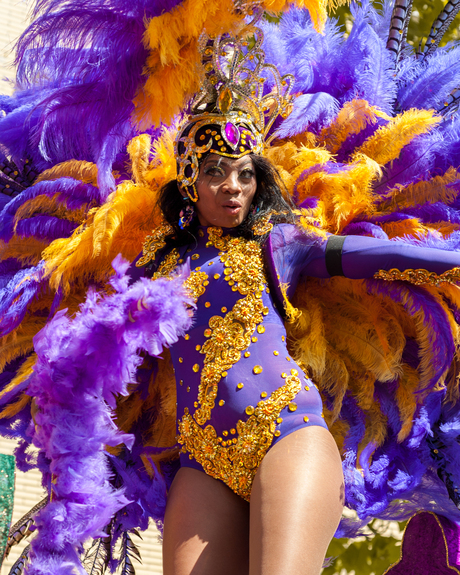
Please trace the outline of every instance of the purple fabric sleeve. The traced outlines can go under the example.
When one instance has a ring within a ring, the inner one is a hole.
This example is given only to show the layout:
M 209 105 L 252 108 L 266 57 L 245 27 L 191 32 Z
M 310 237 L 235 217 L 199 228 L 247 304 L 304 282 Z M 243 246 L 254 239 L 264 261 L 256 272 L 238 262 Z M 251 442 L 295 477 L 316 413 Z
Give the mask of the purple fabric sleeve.
M 401 270 L 410 269 L 424 269 L 440 274 L 454 267 L 460 266 L 460 254 L 456 252 L 415 246 L 409 244 L 363 236 L 347 236 L 343 245 L 342 260 L 344 276 L 353 279 L 360 279 L 371 278 L 378 270 L 388 270 L 394 268 Z M 303 267 L 302 274 L 323 278 L 331 277 L 326 270 L 325 259 L 325 249 L 326 243 L 316 246 L 312 246 L 308 249 L 313 250 L 314 254 L 310 254 L 308 264 Z
M 460 267 L 460 253 L 456 252 L 415 246 L 406 243 L 365 236 L 347 236 L 343 245 L 342 258 L 342 266 L 345 277 L 356 279 L 372 278 L 377 271 L 396 268 L 402 271 L 406 269 L 424 269 L 440 274 L 454 267 Z M 331 277 L 326 268 L 325 255 L 327 242 L 307 235 L 293 225 L 284 224 L 276 226 L 270 237 L 270 250 L 280 283 L 289 285 L 287 293 L 288 298 L 294 293 L 300 276 L 309 276 L 327 279 Z

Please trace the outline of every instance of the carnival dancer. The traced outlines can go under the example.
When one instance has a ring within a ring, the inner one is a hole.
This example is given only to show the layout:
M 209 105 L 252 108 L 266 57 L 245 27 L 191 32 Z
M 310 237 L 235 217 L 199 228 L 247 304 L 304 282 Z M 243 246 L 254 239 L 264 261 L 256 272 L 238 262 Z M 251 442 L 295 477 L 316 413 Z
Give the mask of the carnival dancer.
M 131 42 L 133 30 L 144 35 L 145 4 L 107 13 L 104 7 L 75 16 L 80 28 L 69 28 L 55 2 L 21 41 L 47 53 L 45 78 L 75 62 L 68 78 L 26 92 L 1 121 L 2 143 L 25 169 L 16 171 L 5 157 L 2 179 L 21 193 L 5 206 L 1 217 L 5 282 L 1 303 L 3 432 L 20 438 L 19 465 L 40 467 L 50 498 L 33 519 L 36 527 L 27 569 L 33 575 L 81 570 L 81 557 L 89 570 L 110 565 L 130 574 L 133 531 L 153 518 L 164 531 L 165 575 L 319 573 L 332 534 L 352 535 L 372 517 L 405 518 L 416 509 L 429 509 L 459 520 L 459 446 L 458 355 L 459 329 L 457 172 L 436 148 L 442 130 L 455 142 L 455 123 L 445 123 L 431 110 L 405 110 L 402 91 L 394 118 L 385 97 L 381 108 L 362 100 L 340 79 L 342 93 L 292 96 L 293 76 L 265 62 L 262 32 L 247 20 L 253 11 L 238 3 L 230 8 L 208 2 L 198 16 L 189 1 L 163 13 L 159 3 L 149 15 L 150 57 Z M 282 42 L 266 22 L 268 50 L 292 42 L 306 31 L 305 13 L 292 11 L 279 25 Z M 172 126 L 140 133 L 130 120 L 136 112 L 138 122 L 168 117 Z M 104 43 L 113 32 L 127 42 L 124 61 Z M 371 8 L 363 8 L 353 46 L 364 49 L 358 33 L 368 33 Z M 35 78 L 37 60 L 23 50 L 21 75 Z M 357 59 L 364 93 L 371 99 L 368 61 Z M 343 503 L 356 510 L 359 520 L 339 523 Z M 178 120 L 170 118 L 201 83 L 201 89 Z M 382 72 L 376 82 L 395 82 L 382 51 Z M 148 229 L 154 228 L 132 267 L 118 253 L 133 261 Z M 423 210 L 413 203 L 432 194 L 438 199 Z M 122 90 L 111 90 L 113 78 L 125 80 Z M 81 547 L 90 536 L 97 541 L 85 554 Z M 30 443 L 39 449 L 38 459 L 31 462 Z M 285 70 L 293 63 L 281 53 L 280 64 Z M 90 53 L 85 51 L 94 39 L 102 42 Z M 105 88 L 110 96 L 110 113 L 106 113 Z M 113 64 L 116 74 L 100 73 Z M 315 82 L 315 66 L 306 67 Z

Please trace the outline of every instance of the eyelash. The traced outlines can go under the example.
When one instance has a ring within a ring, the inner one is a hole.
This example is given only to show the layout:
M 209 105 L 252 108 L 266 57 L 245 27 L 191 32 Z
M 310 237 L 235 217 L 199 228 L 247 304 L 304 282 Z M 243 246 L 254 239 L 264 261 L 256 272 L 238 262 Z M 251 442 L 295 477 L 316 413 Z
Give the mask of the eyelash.
M 224 175 L 224 173 L 222 169 L 216 166 L 213 166 L 206 169 L 205 172 L 206 175 Z M 254 176 L 254 172 L 252 170 L 248 169 L 244 169 L 239 175 L 244 177 L 247 178 L 251 178 Z M 215 172 L 214 174 L 212 173 Z

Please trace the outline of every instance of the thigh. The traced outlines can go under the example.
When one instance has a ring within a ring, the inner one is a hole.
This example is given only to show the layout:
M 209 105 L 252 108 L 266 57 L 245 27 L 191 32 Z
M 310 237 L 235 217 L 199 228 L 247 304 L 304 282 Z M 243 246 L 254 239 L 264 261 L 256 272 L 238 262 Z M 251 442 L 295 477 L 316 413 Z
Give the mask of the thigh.
M 249 571 L 249 504 L 243 500 L 222 483 L 195 469 L 184 467 L 179 470 L 172 484 L 167 503 L 164 526 L 163 559 L 163 575 L 239 575 L 247 575 Z
M 257 473 L 252 489 L 250 511 L 250 575 L 319 575 L 328 545 L 339 523 L 343 507 L 344 489 L 341 461 L 336 444 L 328 430 L 322 427 L 312 426 L 296 431 L 282 439 L 268 452 Z

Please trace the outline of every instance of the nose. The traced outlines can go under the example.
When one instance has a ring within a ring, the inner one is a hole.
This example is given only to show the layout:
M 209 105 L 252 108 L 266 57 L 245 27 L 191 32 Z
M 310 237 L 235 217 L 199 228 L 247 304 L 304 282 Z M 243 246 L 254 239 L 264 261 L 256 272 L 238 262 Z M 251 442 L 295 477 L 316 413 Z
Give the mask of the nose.
M 229 172 L 229 173 L 226 179 L 223 183 L 222 190 L 227 193 L 234 194 L 241 192 L 241 184 L 238 173 L 235 169 Z

